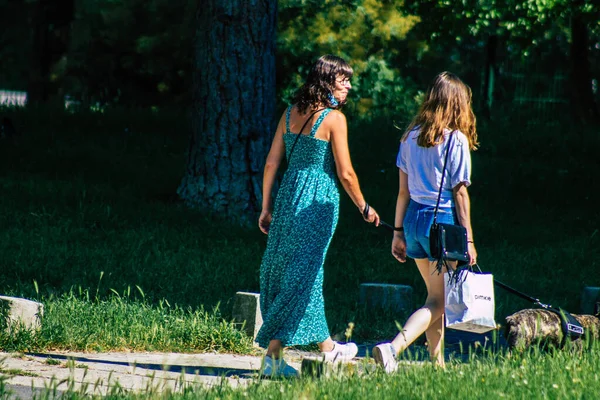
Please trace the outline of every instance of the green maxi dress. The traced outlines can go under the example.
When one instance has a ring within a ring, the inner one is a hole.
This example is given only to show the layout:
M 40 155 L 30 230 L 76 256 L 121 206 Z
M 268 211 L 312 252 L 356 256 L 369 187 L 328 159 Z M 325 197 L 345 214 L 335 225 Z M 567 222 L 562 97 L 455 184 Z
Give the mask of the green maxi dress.
M 298 137 L 289 128 L 291 105 L 286 112 L 286 131 L 283 136 L 285 144 L 288 167 L 283 177 L 276 199 L 266 248 L 260 268 L 260 301 L 263 323 L 256 340 L 261 347 L 267 348 L 270 340 L 280 340 L 284 346 L 301 345 L 324 341 L 330 336 L 325 316 L 323 293 L 324 260 L 338 221 L 339 211 L 339 192 L 336 182 L 334 161 L 330 142 L 315 138 L 315 133 L 331 109 L 325 109 L 315 123 L 309 134 Z

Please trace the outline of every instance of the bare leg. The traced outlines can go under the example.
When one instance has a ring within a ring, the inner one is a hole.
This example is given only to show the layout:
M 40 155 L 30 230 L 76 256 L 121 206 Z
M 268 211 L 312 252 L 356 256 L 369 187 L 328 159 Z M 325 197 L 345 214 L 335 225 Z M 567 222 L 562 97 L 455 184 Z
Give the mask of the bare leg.
M 280 340 L 270 340 L 266 355 L 274 359 L 279 359 L 281 356 L 282 348 L 282 344 Z M 328 352 L 334 349 L 334 343 L 330 337 L 324 341 L 318 344 L 319 348 L 321 352 Z
M 282 348 L 282 344 L 280 340 L 271 340 L 267 349 L 267 351 L 266 355 L 274 359 L 279 359 L 281 356 Z
M 283 358 L 283 348 L 281 340 L 271 340 L 267 349 L 267 353 L 262 363 L 260 374 L 261 376 L 274 378 L 277 377 L 298 377 L 299 373 L 297 370 L 287 364 Z
M 445 364 L 444 359 L 444 347 L 443 343 L 444 333 L 444 315 L 442 314 L 438 320 L 434 321 L 425 332 L 427 340 L 429 353 L 430 353 L 430 359 L 437 365 L 444 367 Z
M 426 286 L 428 295 L 425 304 L 411 315 L 404 326 L 402 331 L 393 339 L 392 344 L 398 353 L 403 351 L 423 333 L 427 333 L 430 354 L 435 362 L 440 364 L 440 359 L 443 366 L 443 335 L 444 333 L 442 324 L 443 320 L 444 304 L 444 289 L 443 274 L 438 274 L 436 270 L 436 262 L 431 262 L 427 259 L 415 259 L 415 260 Z
M 318 343 L 319 348 L 321 352 L 327 352 L 332 351 L 334 347 L 334 343 L 330 336 L 325 341 Z

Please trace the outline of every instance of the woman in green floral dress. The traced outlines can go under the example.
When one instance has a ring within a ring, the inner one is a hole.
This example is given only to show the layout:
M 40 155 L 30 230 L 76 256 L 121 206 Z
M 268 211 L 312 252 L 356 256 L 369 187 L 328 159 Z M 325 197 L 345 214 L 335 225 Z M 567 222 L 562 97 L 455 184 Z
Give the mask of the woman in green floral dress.
M 325 361 L 338 361 L 351 359 L 357 354 L 355 343 L 340 344 L 331 340 L 325 316 L 323 293 L 323 266 L 326 254 L 338 221 L 339 207 L 339 192 L 335 175 L 367 222 L 379 224 L 379 217 L 376 211 L 367 204 L 362 194 L 349 155 L 346 118 L 338 109 L 346 100 L 353 71 L 343 59 L 329 54 L 320 58 L 312 67 L 305 83 L 298 91 L 293 102 L 282 116 L 277 128 L 264 170 L 262 211 L 259 220 L 260 230 L 269 236 L 260 271 L 262 326 L 256 339 L 260 346 L 268 349 L 261 372 L 265 376 L 295 376 L 299 373 L 284 362 L 280 349 L 287 346 L 318 343 Z M 278 169 L 285 155 L 288 164 L 273 207 L 272 191 Z

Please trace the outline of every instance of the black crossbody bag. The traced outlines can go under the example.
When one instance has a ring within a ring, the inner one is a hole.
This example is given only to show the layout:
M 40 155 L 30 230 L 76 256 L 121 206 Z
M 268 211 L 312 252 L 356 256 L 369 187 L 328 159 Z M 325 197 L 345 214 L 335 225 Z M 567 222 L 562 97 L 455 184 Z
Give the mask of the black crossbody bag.
M 438 271 L 448 261 L 458 261 L 460 266 L 469 261 L 467 237 L 467 233 L 466 228 L 460 225 L 437 223 L 437 215 L 442 192 L 444 179 L 453 132 L 452 132 L 447 146 L 439 192 L 435 209 L 433 222 L 429 234 L 430 250 L 433 257 L 438 260 Z

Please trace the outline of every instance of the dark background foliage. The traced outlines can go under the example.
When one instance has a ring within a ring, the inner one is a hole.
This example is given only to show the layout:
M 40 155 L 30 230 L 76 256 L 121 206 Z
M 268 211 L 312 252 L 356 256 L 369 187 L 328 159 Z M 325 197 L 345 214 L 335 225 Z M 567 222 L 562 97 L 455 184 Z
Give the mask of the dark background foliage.
M 414 97 L 440 70 L 450 70 L 462 76 L 473 88 L 480 107 L 501 104 L 502 113 L 525 107 L 548 108 L 569 106 L 571 98 L 584 98 L 583 87 L 598 100 L 600 10 L 594 2 L 559 0 L 545 1 L 523 0 L 495 1 L 389 0 L 385 1 L 355 0 L 336 1 L 280 0 L 278 4 L 277 83 L 282 103 L 290 98 L 292 92 L 299 84 L 308 66 L 322 53 L 334 53 L 347 58 L 356 69 L 354 109 L 359 116 L 397 115 L 414 110 Z M 104 0 L 18 1 L 1 0 L 0 89 L 31 90 L 37 80 L 43 87 L 42 102 L 66 96 L 84 105 L 139 107 L 189 107 L 196 6 L 202 4 L 192 0 L 126 0 L 120 1 Z M 575 82 L 586 65 L 589 72 L 583 85 Z M 490 83 L 489 70 L 495 75 Z M 583 115 L 585 121 L 595 117 Z M 580 100 L 573 104 L 581 108 Z

